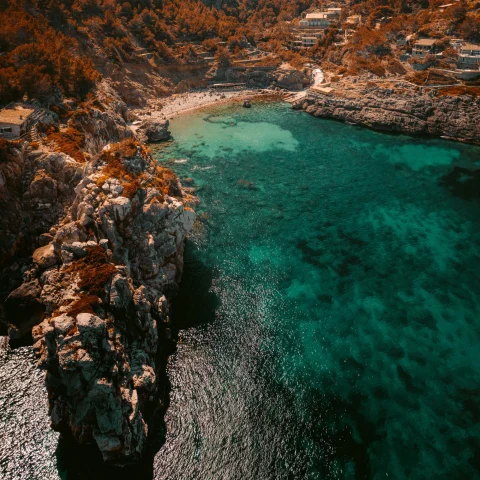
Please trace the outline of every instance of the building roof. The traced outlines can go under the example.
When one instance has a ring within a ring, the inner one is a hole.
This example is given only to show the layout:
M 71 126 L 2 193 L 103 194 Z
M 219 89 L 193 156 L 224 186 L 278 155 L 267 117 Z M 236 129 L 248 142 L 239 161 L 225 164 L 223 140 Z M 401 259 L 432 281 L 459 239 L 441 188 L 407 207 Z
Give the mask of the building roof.
M 8 124 L 19 125 L 23 124 L 28 117 L 34 113 L 34 109 L 26 108 L 19 106 L 14 106 L 10 108 L 6 108 L 0 111 L 0 123 L 4 123 Z
M 479 44 L 465 43 L 461 46 L 462 51 L 463 50 L 478 50 L 480 49 L 480 45 Z
M 307 13 L 305 17 L 305 19 L 329 19 L 330 17 L 330 15 L 326 12 L 315 12 L 311 13 Z
M 436 40 L 434 39 L 421 39 L 417 41 L 416 40 L 415 45 L 428 46 L 433 46 Z

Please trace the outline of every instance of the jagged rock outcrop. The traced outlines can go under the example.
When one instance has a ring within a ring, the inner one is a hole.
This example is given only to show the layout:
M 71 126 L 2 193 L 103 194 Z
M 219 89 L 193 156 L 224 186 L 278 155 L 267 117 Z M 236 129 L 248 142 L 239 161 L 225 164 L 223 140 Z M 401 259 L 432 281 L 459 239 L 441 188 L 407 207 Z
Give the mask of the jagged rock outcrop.
M 166 350 L 170 333 L 167 295 L 176 289 L 182 273 L 184 240 L 195 219 L 194 207 L 196 200 L 183 189 L 172 172 L 157 165 L 143 146 L 130 139 L 119 144 L 109 145 L 87 170 L 85 176 L 76 186 L 71 209 L 52 231 L 51 241 L 33 252 L 33 264 L 24 274 L 25 283 L 9 296 L 6 306 L 10 321 L 10 335 L 16 338 L 36 324 L 32 331 L 39 362 L 47 371 L 46 378 L 53 429 L 71 434 L 80 444 L 96 443 L 106 461 L 121 464 L 138 460 L 143 452 L 148 431 L 147 412 L 158 386 L 156 363 L 159 355 Z
M 280 88 L 291 90 L 301 90 L 310 83 L 310 81 L 303 72 L 295 69 L 290 69 L 280 68 L 273 73 L 274 85 Z
M 373 88 L 355 89 L 351 92 L 344 91 L 340 93 L 326 94 L 316 93 L 293 104 L 293 108 L 302 109 L 314 116 L 339 120 L 357 124 L 378 130 L 411 134 L 442 136 L 463 141 L 480 144 L 480 124 L 479 120 L 480 104 L 480 98 L 475 98 L 469 95 L 453 96 L 439 95 L 434 92 L 427 93 L 417 92 L 412 89 L 399 91 L 377 87 Z
M 271 85 L 273 81 L 273 77 L 269 71 L 259 70 L 252 70 L 247 72 L 246 77 L 246 83 L 249 88 L 265 88 Z
M 43 149 L 31 150 L 20 144 L 13 144 L 5 156 L 0 162 L 0 208 L 2 212 L 0 219 L 0 229 L 2 236 L 0 243 L 0 267 L 4 267 L 16 255 L 29 255 L 34 248 L 43 244 L 42 236 L 66 214 L 75 196 L 73 187 L 82 179 L 87 163 L 80 163 L 65 153 Z M 69 121 L 69 126 L 81 132 L 85 137 L 85 151 L 93 155 L 99 152 L 107 143 L 114 142 L 133 137 L 133 133 L 123 118 L 128 112 L 127 106 L 112 89 L 107 82 L 102 82 L 96 93 L 96 106 L 92 105 L 88 110 L 78 109 Z M 65 101 L 65 107 L 74 108 L 69 102 Z M 46 117 L 48 120 L 52 113 L 47 111 Z
M 4 300 L 9 293 L 20 285 L 22 270 L 33 250 L 50 242 L 56 225 L 68 212 L 75 196 L 74 187 L 84 177 L 90 156 L 100 151 L 106 143 L 133 137 L 133 133 L 124 120 L 124 116 L 128 115 L 128 108 L 106 81 L 98 85 L 94 101 L 86 108 L 79 108 L 75 101 L 61 98 L 61 94 L 55 95 L 56 107 L 74 112 L 68 123 L 69 127 L 82 133 L 85 140 L 83 148 L 87 162 L 80 162 L 69 155 L 57 150 L 52 144 L 43 145 L 38 149 L 28 148 L 26 143 L 12 142 L 0 149 L 0 229 L 2 233 L 0 241 L 0 304 Z M 51 125 L 58 118 L 51 111 L 43 109 L 42 123 Z M 6 319 L 1 304 L 0 307 L 0 332 L 6 333 Z M 41 141 L 45 140 L 46 135 L 41 134 Z
M 11 292 L 5 303 L 5 315 L 11 340 L 18 340 L 32 332 L 40 365 L 47 370 L 46 380 L 53 428 L 72 435 L 80 444 L 96 444 L 106 461 L 121 465 L 138 460 L 143 453 L 148 430 L 148 414 L 153 400 L 159 401 L 157 390 L 165 383 L 165 373 L 157 368 L 171 348 L 168 295 L 176 289 L 182 273 L 184 240 L 196 217 L 192 208 L 196 201 L 179 183 L 174 173 L 156 164 L 144 146 L 133 138 L 133 131 L 125 124 L 129 117 L 128 107 L 104 81 L 92 99 L 80 107 L 71 100 L 65 108 L 72 111 L 67 127 L 83 134 L 85 161 L 81 162 L 64 153 L 47 150 L 56 146 L 45 142 L 38 150 L 14 144 L 0 162 L 0 206 L 4 208 L 0 223 L 4 235 L 0 244 L 3 265 L 1 290 Z M 165 138 L 169 123 L 153 126 L 147 138 Z
M 148 119 L 143 121 L 137 131 L 137 136 L 141 141 L 158 142 L 167 140 L 171 138 L 171 132 L 168 130 L 169 126 L 169 120 L 153 119 Z
M 66 213 L 74 197 L 73 187 L 83 176 L 83 167 L 66 154 L 54 152 L 34 152 L 21 148 L 8 158 L 8 162 L 0 163 L 0 174 L 5 179 L 0 188 L 0 229 L 2 236 L 0 243 L 0 293 L 2 302 L 6 295 L 21 284 L 21 272 L 23 259 L 27 259 L 33 249 L 51 240 L 50 230 Z M 3 312 L 0 311 L 0 325 L 5 323 Z M 21 315 L 14 321 L 22 323 L 25 316 Z M 25 332 L 20 327 L 19 336 L 23 336 Z

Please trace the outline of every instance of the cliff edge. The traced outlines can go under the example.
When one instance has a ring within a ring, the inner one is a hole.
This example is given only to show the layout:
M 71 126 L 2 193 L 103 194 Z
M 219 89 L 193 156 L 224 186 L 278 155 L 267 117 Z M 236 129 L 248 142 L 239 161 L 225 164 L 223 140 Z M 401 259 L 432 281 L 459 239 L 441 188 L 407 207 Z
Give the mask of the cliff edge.
M 148 419 L 151 406 L 165 381 L 164 363 L 171 346 L 171 330 L 168 298 L 177 288 L 182 274 L 184 241 L 195 220 L 196 198 L 180 184 L 174 173 L 156 163 L 145 146 L 134 138 L 121 116 L 122 103 L 114 104 L 115 97 L 107 95 L 97 107 L 72 115 L 90 147 L 83 160 L 44 148 L 36 153 L 19 150 L 11 152 L 11 178 L 23 187 L 15 194 L 6 188 L 5 195 L 17 195 L 16 214 L 21 224 L 26 224 L 33 213 L 43 220 L 28 228 L 24 225 L 23 254 L 27 252 L 29 244 L 38 247 L 23 264 L 21 285 L 11 292 L 4 304 L 10 339 L 14 341 L 32 333 L 35 351 L 41 367 L 45 368 L 52 427 L 56 430 L 73 436 L 79 444 L 96 444 L 107 462 L 120 465 L 137 461 L 143 454 L 148 433 Z M 7 251 L 11 262 L 15 262 L 18 249 L 12 244 Z M 33 202 L 27 210 L 27 201 Z
M 415 135 L 426 135 L 439 136 L 469 143 L 480 144 L 480 125 L 479 120 L 480 98 L 469 94 L 457 95 L 443 95 L 435 90 L 414 89 L 407 85 L 400 88 L 388 88 L 366 85 L 354 86 L 349 90 L 332 88 L 312 90 L 308 96 L 292 104 L 293 108 L 302 109 L 313 116 L 338 120 L 367 127 L 377 130 Z

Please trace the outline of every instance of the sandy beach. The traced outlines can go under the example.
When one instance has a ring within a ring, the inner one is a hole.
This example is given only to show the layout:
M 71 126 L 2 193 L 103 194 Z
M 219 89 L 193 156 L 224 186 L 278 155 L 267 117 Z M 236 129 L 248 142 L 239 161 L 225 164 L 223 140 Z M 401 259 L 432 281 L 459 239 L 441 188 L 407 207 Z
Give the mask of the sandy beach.
M 268 90 L 260 90 L 214 91 L 189 92 L 180 94 L 175 94 L 164 98 L 152 99 L 146 107 L 134 110 L 135 115 L 141 120 L 149 118 L 154 119 L 158 118 L 171 120 L 177 116 L 188 112 L 215 104 L 226 103 L 233 101 L 233 100 L 242 101 L 246 99 L 250 99 L 275 95 L 281 97 L 280 93 Z

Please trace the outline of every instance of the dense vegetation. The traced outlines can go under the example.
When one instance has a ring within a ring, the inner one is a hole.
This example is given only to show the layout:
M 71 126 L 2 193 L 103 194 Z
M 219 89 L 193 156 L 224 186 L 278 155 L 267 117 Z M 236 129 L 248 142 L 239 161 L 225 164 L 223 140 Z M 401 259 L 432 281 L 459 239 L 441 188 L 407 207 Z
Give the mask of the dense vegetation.
M 0 4 L 0 96 L 2 103 L 19 98 L 24 94 L 37 97 L 50 95 L 54 86 L 66 95 L 83 97 L 100 77 L 106 63 L 116 63 L 149 61 L 153 68 L 161 64 L 197 62 L 197 51 L 191 46 L 199 46 L 223 58 L 228 57 L 225 47 L 233 54 L 241 57 L 243 49 L 249 45 L 256 45 L 279 56 L 283 60 L 300 63 L 311 58 L 340 66 L 353 75 L 366 67 L 377 74 L 392 70 L 402 72 L 391 50 L 391 45 L 400 35 L 410 32 L 441 38 L 447 36 L 459 36 L 471 41 L 480 40 L 480 2 L 461 0 L 442 12 L 438 8 L 443 0 L 353 0 L 348 14 L 360 14 L 366 20 L 364 26 L 358 30 L 345 48 L 333 48 L 339 32 L 333 28 L 311 49 L 301 55 L 288 50 L 290 35 L 287 22 L 294 21 L 305 10 L 330 5 L 332 2 L 308 0 L 7 0 Z M 347 28 L 345 10 L 341 26 Z
M 0 97 L 3 102 L 17 98 L 25 93 L 30 96 L 42 96 L 50 94 L 53 86 L 58 86 L 66 95 L 82 95 L 88 92 L 100 75 L 95 69 L 92 61 L 80 53 L 77 41 L 73 38 L 51 27 L 43 16 L 36 17 L 17 7 L 11 7 L 4 10 L 0 15 L 0 83 Z

